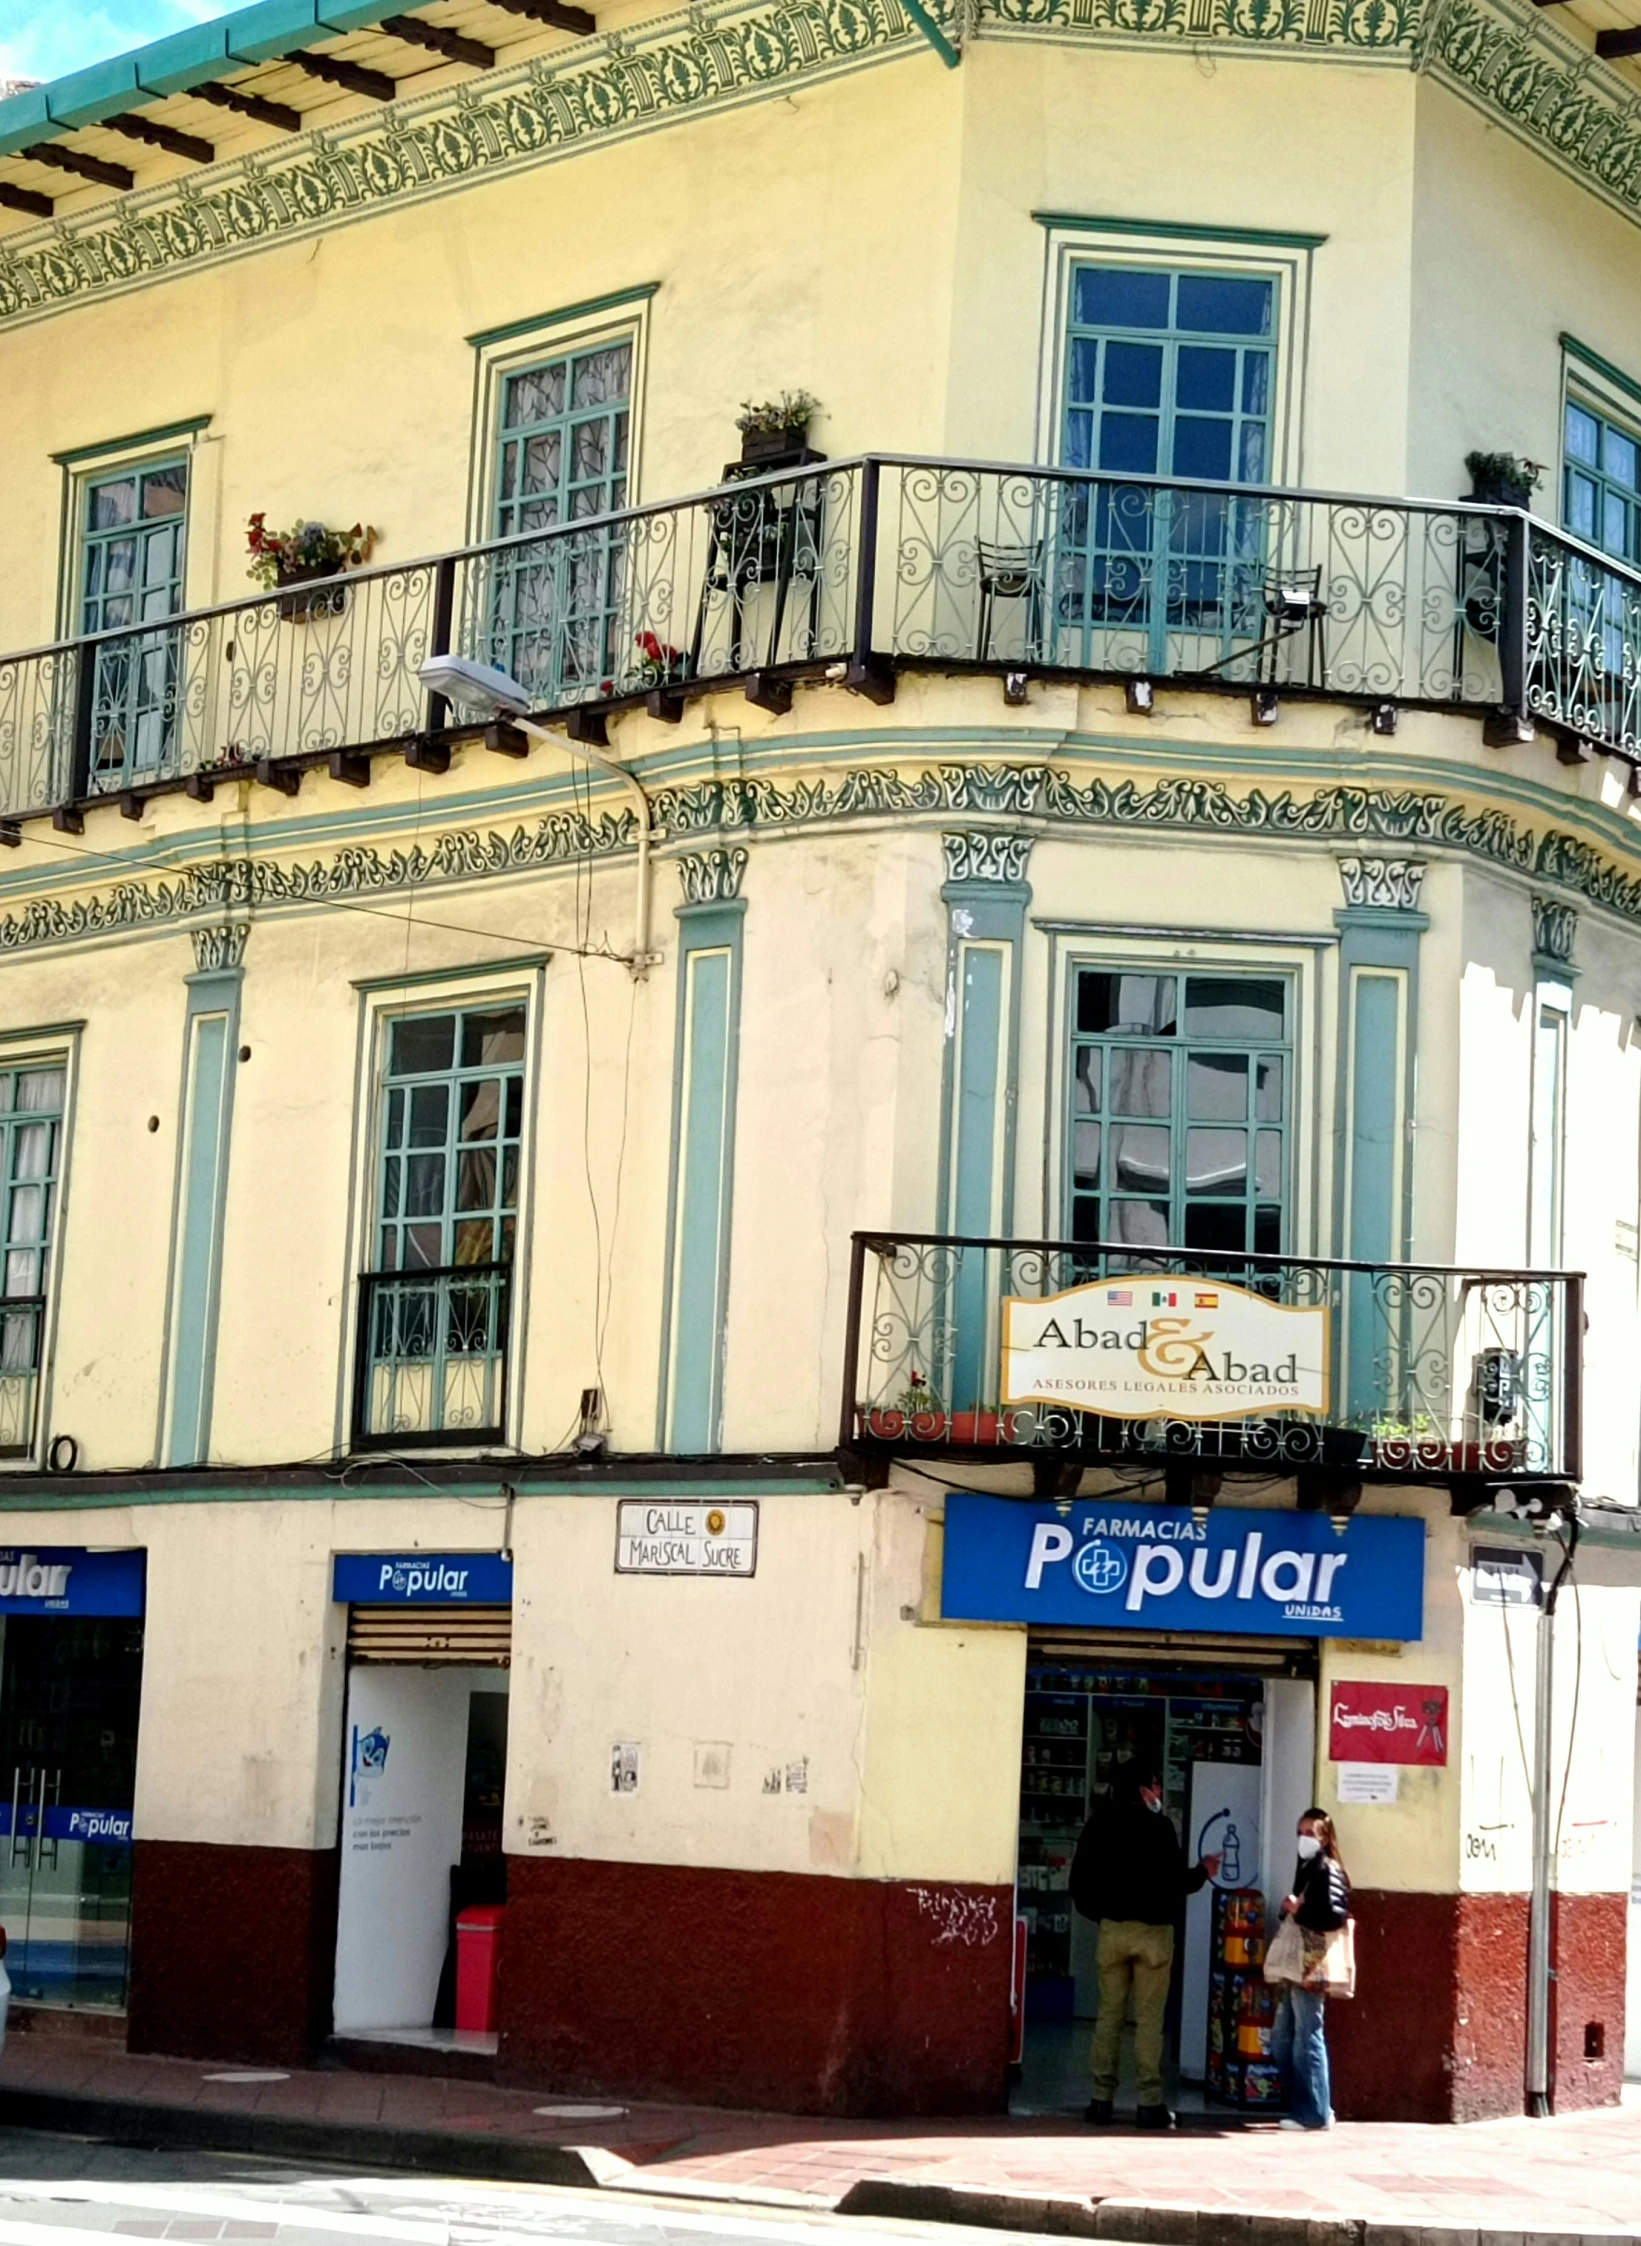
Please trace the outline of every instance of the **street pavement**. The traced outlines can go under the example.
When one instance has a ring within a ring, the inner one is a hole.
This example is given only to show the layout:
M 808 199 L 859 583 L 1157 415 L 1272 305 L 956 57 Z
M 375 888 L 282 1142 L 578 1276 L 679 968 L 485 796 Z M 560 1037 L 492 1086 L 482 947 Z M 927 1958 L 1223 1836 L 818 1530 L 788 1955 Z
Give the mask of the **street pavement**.
M 941 2246 L 980 2246 L 980 2235 L 968 2230 L 858 2221 L 835 2216 L 708 2205 L 680 2208 L 625 2194 L 475 2185 L 445 2179 L 347 2176 L 314 2167 L 184 2151 L 161 2152 L 25 2131 L 0 2131 L 0 2246 L 105 2246 L 109 2238 L 180 2242 L 180 2246 L 514 2246 L 778 2246 L 840 2246 L 840 2233 L 861 2246 L 907 2246 L 932 2238 Z
M 604 2100 L 426 2076 L 228 2067 L 131 2055 L 110 2041 L 38 2033 L 11 2037 L 0 2060 L 0 2120 L 148 2143 L 208 2144 L 250 2155 L 339 2165 L 602 2186 L 589 2203 L 606 2211 L 617 2194 L 722 2201 L 819 2217 L 885 2183 L 935 2192 L 1004 2195 L 1059 2206 L 1015 2209 L 1013 2228 L 1075 2229 L 1064 2210 L 1097 2202 L 1103 2234 L 1181 2246 L 1155 2225 L 1126 2224 L 1125 2209 L 1201 2211 L 1190 2246 L 1236 2246 L 1231 2227 L 1245 2216 L 1276 2238 L 1275 2216 L 1291 2240 L 1312 2224 L 1366 2223 L 1386 2233 L 1426 2223 L 1450 2226 L 1446 2246 L 1494 2246 L 1582 2235 L 1641 2237 L 1641 2086 L 1631 2086 L 1622 2105 L 1535 2122 L 1519 2117 L 1462 2126 L 1346 2123 L 1323 2135 L 1281 2133 L 1273 2124 L 1199 2128 L 1162 2141 L 1130 2130 L 1094 2131 L 1057 2115 L 867 2122 Z M 880 2200 L 873 2216 L 936 2214 L 934 2201 Z M 1007 2216 L 960 2202 L 946 2208 L 966 2223 L 999 2223 Z M 22 2245 L 0 2226 L 0 2246 Z

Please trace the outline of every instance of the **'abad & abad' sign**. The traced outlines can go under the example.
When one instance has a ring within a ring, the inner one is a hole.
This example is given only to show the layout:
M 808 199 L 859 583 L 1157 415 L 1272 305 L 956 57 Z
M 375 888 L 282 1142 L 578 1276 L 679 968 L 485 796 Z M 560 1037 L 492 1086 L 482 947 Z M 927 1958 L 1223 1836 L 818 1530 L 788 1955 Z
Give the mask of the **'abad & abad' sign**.
M 1125 1419 L 1217 1420 L 1291 1412 L 1325 1414 L 1328 1403 L 1328 1312 L 1325 1306 L 1287 1306 L 1240 1287 L 1188 1277 L 1111 1277 L 1046 1298 L 1005 1298 L 1001 1397 L 1005 1406 L 1056 1404 Z

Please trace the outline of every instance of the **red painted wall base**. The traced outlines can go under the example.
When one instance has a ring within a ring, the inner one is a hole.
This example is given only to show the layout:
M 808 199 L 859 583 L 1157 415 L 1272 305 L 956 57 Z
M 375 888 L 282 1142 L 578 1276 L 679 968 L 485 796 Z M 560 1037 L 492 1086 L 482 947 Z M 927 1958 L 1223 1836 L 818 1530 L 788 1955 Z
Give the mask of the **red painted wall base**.
M 309 2060 L 330 2033 L 339 1859 L 337 1852 L 139 1840 L 135 1845 L 128 2049 L 177 2056 L 299 2066 Z
M 1522 1894 L 1449 1896 L 1360 1890 L 1356 1891 L 1357 1998 L 1329 2005 L 1328 2030 L 1337 2111 L 1343 2118 L 1463 2121 L 1519 2113 L 1524 2109 L 1527 1898 Z M 1623 1895 L 1559 1897 L 1554 1926 L 1554 2105 L 1559 2112 L 1615 2101 L 1620 2093 L 1624 2036 L 1626 1899 Z M 1603 2055 L 1586 2059 L 1586 2036 L 1591 2029 Z
M 1005 2105 L 1012 1908 L 1010 1889 L 511 1856 L 501 1990 L 500 2075 L 569 2092 L 696 2100 L 795 2112 L 871 2115 L 995 2112 Z

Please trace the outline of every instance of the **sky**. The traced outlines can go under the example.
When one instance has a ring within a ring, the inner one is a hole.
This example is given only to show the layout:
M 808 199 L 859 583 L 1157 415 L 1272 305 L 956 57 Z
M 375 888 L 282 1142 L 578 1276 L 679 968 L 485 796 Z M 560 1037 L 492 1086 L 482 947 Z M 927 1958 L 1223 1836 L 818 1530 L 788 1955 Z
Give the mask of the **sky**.
M 196 23 L 229 13 L 236 0 L 0 0 L 0 78 L 49 80 Z

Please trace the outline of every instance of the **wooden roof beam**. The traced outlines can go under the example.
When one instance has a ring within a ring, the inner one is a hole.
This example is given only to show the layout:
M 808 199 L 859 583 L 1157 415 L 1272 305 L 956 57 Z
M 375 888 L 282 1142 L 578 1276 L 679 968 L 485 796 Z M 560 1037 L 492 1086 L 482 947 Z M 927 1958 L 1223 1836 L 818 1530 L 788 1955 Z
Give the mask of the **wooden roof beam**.
M 404 43 L 426 49 L 448 60 L 467 64 L 482 71 L 494 67 L 496 56 L 492 47 L 456 32 L 407 15 L 393 15 L 380 20 L 373 28 Z
M 594 15 L 581 7 L 568 4 L 568 0 L 488 0 L 488 4 L 541 23 L 582 35 L 596 33 L 597 25 Z
M 27 160 L 72 173 L 91 181 L 123 191 L 132 189 L 136 185 L 134 173 L 128 168 L 93 157 L 59 143 L 34 143 L 17 152 Z
M 397 82 L 386 74 L 331 55 L 304 50 L 293 50 L 276 59 L 297 67 L 313 77 L 364 97 L 385 103 L 393 101 L 397 93 Z
M 101 119 L 101 128 L 156 147 L 168 153 L 201 165 L 215 163 L 217 153 L 211 143 L 136 112 L 130 112 Z
M 50 218 L 54 213 L 55 205 L 51 197 L 16 185 L 8 181 L 0 180 L 0 209 L 10 209 L 33 217 Z
M 1616 60 L 1641 54 L 1641 27 L 1597 32 L 1595 50 L 1601 59 Z
M 187 88 L 188 97 L 199 99 L 277 130 L 293 134 L 304 130 L 302 114 L 296 109 L 233 86 L 209 81 Z

